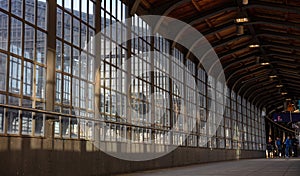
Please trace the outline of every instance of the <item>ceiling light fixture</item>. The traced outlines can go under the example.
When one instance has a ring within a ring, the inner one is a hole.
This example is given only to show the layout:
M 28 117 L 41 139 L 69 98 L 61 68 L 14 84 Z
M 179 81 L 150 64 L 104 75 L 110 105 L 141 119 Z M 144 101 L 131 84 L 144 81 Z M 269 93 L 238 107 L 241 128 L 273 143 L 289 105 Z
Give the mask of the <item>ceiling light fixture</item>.
M 251 48 L 257 48 L 261 45 L 257 44 L 252 44 L 248 46 Z
M 281 95 L 286 95 L 288 93 L 286 92 L 281 92 Z
M 247 5 L 248 4 L 248 0 L 243 0 L 242 4 L 243 2 L 243 5 Z
M 260 63 L 260 65 L 264 66 L 269 65 L 271 64 L 268 62 L 262 62 L 264 63 Z
M 281 84 L 276 85 L 277 88 L 282 88 L 284 86 Z
M 272 80 L 272 78 L 277 78 L 277 75 L 273 75 L 269 76 Z
M 243 18 L 239 18 L 235 19 L 235 22 L 238 23 L 244 23 L 249 21 L 249 19 L 245 17 Z

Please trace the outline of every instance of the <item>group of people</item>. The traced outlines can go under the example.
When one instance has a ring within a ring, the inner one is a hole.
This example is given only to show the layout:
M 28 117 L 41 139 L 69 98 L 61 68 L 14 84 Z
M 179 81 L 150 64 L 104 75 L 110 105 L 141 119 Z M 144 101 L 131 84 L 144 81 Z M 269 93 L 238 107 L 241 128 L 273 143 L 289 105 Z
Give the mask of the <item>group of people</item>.
M 290 156 L 297 157 L 298 157 L 298 146 L 299 142 L 297 138 L 294 135 L 291 139 L 290 136 L 287 136 L 285 140 L 283 142 L 278 136 L 274 142 L 270 137 L 267 143 L 267 158 L 280 157 L 284 156 L 287 158 L 292 157 Z

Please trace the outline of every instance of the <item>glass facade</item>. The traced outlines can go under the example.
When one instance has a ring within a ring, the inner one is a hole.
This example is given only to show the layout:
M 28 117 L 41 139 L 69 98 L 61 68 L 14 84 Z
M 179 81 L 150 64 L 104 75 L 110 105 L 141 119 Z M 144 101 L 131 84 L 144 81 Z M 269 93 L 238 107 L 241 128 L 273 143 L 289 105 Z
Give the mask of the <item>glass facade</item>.
M 9 106 L 0 106 L 0 135 L 15 135 L 44 136 L 46 115 L 41 111 L 30 111 L 31 109 L 52 111 L 58 114 L 54 126 L 55 137 L 105 141 L 106 142 L 127 141 L 129 138 L 132 143 L 141 144 L 154 143 L 160 145 L 177 145 L 193 147 L 253 150 L 264 150 L 265 135 L 264 120 L 259 109 L 249 102 L 206 73 L 204 69 L 189 58 L 179 48 L 173 47 L 171 42 L 158 33 L 151 37 L 152 29 L 139 15 L 133 15 L 130 22 L 124 22 L 125 18 L 130 17 L 127 6 L 120 0 L 70 0 L 57 0 L 54 6 L 48 6 L 50 0 L 0 0 L 0 104 Z M 55 42 L 55 65 L 47 64 L 48 42 Z M 46 89 L 49 84 L 54 84 L 53 94 L 53 110 L 47 109 Z M 55 19 L 55 36 L 48 36 L 49 28 L 48 21 Z M 47 16 L 50 7 L 55 7 L 56 16 Z M 52 83 L 48 74 L 49 69 L 55 71 L 55 77 Z M 90 44 L 95 40 L 96 36 L 100 39 L 96 49 Z M 124 40 L 129 36 L 133 39 L 123 43 L 117 41 Z M 100 62 L 100 68 L 94 68 L 96 62 Z M 96 30 L 102 32 L 96 35 Z M 196 82 L 194 87 L 190 82 Z M 23 107 L 19 109 L 14 106 Z

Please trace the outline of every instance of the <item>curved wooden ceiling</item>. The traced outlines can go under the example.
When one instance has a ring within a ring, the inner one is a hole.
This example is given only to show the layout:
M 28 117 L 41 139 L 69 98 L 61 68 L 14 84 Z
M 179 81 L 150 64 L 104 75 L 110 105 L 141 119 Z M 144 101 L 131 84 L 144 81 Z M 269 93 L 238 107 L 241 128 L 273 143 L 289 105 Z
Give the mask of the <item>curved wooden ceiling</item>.
M 289 98 L 296 100 L 300 99 L 300 0 L 249 0 L 248 4 L 244 5 L 241 0 L 127 0 L 126 2 L 132 10 L 140 15 L 163 15 L 175 18 L 190 24 L 197 29 L 204 35 L 214 48 L 219 57 L 225 71 L 228 86 L 251 101 L 260 106 L 266 107 L 268 112 L 275 110 L 279 111 L 283 110 L 283 103 Z M 234 20 L 241 16 L 248 17 L 249 21 L 243 24 L 245 33 L 238 35 L 237 30 L 238 25 Z M 249 48 L 249 44 L 260 44 L 259 48 Z M 268 62 L 271 64 L 264 66 L 259 63 Z M 276 78 L 270 78 L 271 75 L 276 75 Z M 282 95 L 281 92 L 287 92 L 287 95 Z M 284 87 L 277 87 L 280 83 Z

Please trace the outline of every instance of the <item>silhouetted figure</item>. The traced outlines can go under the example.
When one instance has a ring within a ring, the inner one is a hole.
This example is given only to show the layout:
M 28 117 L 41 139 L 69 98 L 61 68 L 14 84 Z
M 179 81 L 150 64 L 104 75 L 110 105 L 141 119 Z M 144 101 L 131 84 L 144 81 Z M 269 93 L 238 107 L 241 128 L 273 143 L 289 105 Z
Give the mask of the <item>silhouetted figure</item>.
M 291 140 L 292 144 L 292 148 L 293 154 L 294 157 L 298 157 L 298 151 L 297 150 L 299 142 L 297 138 L 294 136 L 293 136 Z
M 288 137 L 287 135 L 287 137 L 284 143 L 285 145 L 285 157 L 288 158 L 290 157 L 290 153 L 288 152 L 290 152 L 290 148 L 292 144 L 292 142 L 289 135 Z
M 282 156 L 282 142 L 280 138 L 278 137 L 277 136 L 275 143 L 277 156 L 280 157 Z
M 267 143 L 267 158 L 272 158 L 273 150 L 273 143 L 271 142 L 273 142 L 271 138 L 270 137 Z

